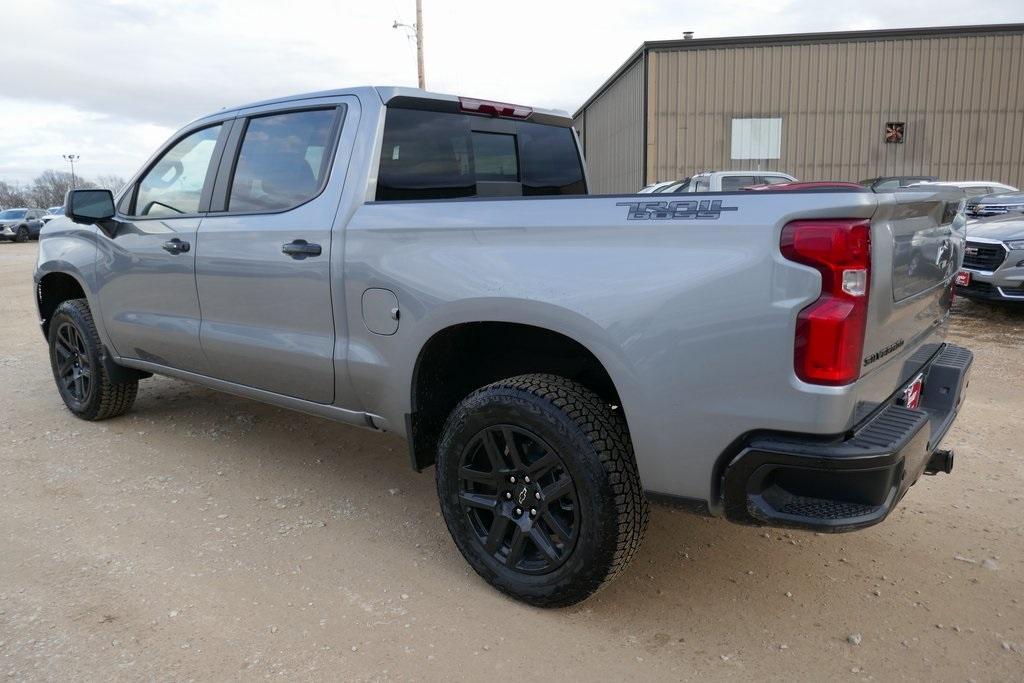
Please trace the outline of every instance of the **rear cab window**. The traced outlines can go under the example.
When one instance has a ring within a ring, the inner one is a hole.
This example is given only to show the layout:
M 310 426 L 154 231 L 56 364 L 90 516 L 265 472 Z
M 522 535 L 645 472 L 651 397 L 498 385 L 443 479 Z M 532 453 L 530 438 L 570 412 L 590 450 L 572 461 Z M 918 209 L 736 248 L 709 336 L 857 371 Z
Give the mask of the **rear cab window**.
M 330 152 L 338 117 L 337 107 L 269 114 L 253 117 L 248 120 L 238 153 L 228 198 L 227 211 L 232 212 L 272 212 L 286 210 L 299 205 L 318 195 L 325 183 L 331 158 Z
M 586 187 L 581 160 L 571 128 L 530 121 L 499 118 L 462 113 L 389 106 L 386 115 L 376 194 L 377 201 L 437 199 L 483 196 L 526 196 L 586 194 Z

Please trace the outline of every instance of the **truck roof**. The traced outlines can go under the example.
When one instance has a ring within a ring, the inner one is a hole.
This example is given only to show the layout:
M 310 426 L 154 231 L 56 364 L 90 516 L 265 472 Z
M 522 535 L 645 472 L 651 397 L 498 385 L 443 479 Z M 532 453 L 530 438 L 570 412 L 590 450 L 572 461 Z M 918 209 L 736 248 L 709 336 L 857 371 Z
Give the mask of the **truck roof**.
M 253 102 L 225 108 L 194 120 L 198 121 L 214 116 L 220 116 L 226 113 L 239 112 L 258 107 L 295 101 L 351 95 L 363 97 L 371 97 L 375 95 L 385 104 L 398 97 L 451 102 L 459 102 L 459 96 L 450 94 L 438 93 L 417 88 L 398 86 L 358 86 L 345 88 L 303 93 Z M 565 120 L 571 122 L 571 118 L 566 111 L 531 107 L 534 113 Z

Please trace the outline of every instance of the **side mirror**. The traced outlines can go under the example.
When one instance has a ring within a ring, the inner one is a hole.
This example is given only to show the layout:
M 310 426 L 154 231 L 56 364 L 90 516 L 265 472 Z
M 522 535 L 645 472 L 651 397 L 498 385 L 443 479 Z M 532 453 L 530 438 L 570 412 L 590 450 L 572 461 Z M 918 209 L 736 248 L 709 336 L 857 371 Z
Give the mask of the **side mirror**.
M 108 190 L 84 189 L 80 190 L 71 190 L 66 194 L 64 214 L 74 222 L 85 224 L 93 224 L 113 218 L 115 214 L 115 207 L 112 192 Z

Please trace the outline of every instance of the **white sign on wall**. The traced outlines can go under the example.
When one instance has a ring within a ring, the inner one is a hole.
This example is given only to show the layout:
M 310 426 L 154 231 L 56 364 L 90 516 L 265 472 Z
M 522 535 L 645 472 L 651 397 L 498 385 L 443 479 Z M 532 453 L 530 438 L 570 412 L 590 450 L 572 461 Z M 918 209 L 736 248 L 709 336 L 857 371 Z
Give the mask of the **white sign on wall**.
M 745 119 L 733 118 L 732 123 L 731 152 L 731 159 L 779 159 L 781 150 L 782 118 L 753 118 Z

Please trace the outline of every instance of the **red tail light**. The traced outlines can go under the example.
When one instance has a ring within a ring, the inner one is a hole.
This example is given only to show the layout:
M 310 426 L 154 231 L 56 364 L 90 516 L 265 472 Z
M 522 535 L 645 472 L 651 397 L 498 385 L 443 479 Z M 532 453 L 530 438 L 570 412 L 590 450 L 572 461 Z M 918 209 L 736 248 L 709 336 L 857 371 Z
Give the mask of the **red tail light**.
M 511 104 L 493 101 L 487 101 L 470 98 L 460 97 L 459 99 L 460 109 L 466 112 L 484 114 L 497 117 L 504 117 L 524 119 L 528 118 L 532 113 L 532 108 L 527 106 Z
M 870 275 L 870 225 L 867 220 L 855 219 L 794 220 L 783 228 L 780 245 L 783 256 L 790 260 L 816 268 L 822 276 L 822 291 L 819 298 L 800 312 L 797 321 L 795 345 L 795 370 L 798 377 L 805 382 L 828 385 L 843 385 L 856 381 L 860 374 L 866 324 Z

